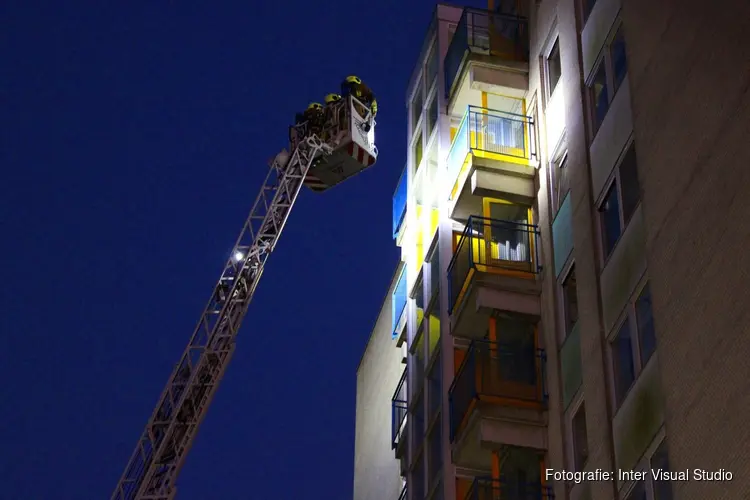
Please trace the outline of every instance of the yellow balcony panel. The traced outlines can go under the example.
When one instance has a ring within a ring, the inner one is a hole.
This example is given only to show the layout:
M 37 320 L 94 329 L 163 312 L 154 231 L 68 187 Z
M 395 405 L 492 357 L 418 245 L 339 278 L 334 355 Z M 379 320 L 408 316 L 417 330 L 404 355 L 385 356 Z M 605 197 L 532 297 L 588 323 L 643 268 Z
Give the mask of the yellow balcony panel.
M 543 350 L 534 348 L 533 343 L 526 345 L 484 341 L 473 341 L 449 390 L 450 414 L 450 434 L 453 460 L 456 465 L 468 468 L 485 469 L 493 451 L 504 446 L 514 446 L 538 450 L 546 450 L 548 445 L 546 427 L 548 423 L 546 381 L 546 356 Z

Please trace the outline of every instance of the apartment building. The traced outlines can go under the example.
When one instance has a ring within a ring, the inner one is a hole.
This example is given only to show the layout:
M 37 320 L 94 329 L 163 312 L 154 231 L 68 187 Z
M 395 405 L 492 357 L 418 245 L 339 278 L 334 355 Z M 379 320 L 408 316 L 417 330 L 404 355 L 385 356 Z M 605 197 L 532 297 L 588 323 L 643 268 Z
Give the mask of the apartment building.
M 390 427 L 390 449 L 406 484 L 396 497 L 374 481 L 367 497 L 360 488 L 353 497 L 414 500 L 594 499 L 748 498 L 750 489 L 746 466 L 750 431 L 741 418 L 750 413 L 750 398 L 739 396 L 746 385 L 747 308 L 740 305 L 748 287 L 742 282 L 750 264 L 733 262 L 745 240 L 726 220 L 742 220 L 748 209 L 747 154 L 739 143 L 745 122 L 731 118 L 748 107 L 749 70 L 736 64 L 749 59 L 750 44 L 741 42 L 748 7 L 726 9 L 710 27 L 689 5 L 621 0 L 543 0 L 523 2 L 491 0 L 485 10 L 437 5 L 406 93 L 408 159 L 393 199 L 393 235 L 404 262 L 392 289 L 391 347 L 403 361 L 393 379 L 390 418 L 371 424 Z M 731 471 L 732 481 L 658 481 L 649 474 L 639 480 L 586 481 L 548 480 L 545 471 L 647 471 L 651 469 Z M 736 267 L 731 277 L 720 271 L 721 265 Z M 355 484 L 369 471 L 357 468 Z M 664 84 L 679 78 L 684 87 Z

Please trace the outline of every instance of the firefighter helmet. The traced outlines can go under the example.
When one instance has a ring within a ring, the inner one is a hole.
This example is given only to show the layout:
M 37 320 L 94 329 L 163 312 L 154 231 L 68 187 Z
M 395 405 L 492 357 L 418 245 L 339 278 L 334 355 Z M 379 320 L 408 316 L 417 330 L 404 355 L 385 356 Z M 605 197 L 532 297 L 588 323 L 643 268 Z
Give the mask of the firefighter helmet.
M 362 81 L 359 77 L 355 76 L 348 76 L 346 79 L 346 83 L 351 83 L 356 84 L 358 85 L 362 83 Z
M 341 95 L 334 93 L 330 93 L 332 94 L 328 94 L 325 98 L 325 103 L 327 104 L 331 104 L 336 102 L 342 99 Z
M 308 105 L 307 110 L 321 110 L 324 108 L 323 107 L 320 103 L 314 102 L 313 102 Z

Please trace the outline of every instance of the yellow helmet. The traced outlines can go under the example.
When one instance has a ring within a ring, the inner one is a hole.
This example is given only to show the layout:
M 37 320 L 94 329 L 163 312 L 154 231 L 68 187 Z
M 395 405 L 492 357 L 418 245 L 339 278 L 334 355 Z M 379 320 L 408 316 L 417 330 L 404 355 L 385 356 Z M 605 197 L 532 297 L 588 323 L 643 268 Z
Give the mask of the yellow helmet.
M 348 83 L 361 84 L 362 82 L 360 78 L 356 76 L 348 76 L 346 79 L 346 83 Z
M 325 98 L 325 102 L 326 104 L 330 104 L 338 101 L 342 99 L 341 95 L 334 93 L 330 93 L 332 94 L 328 94 Z
M 308 105 L 307 110 L 321 110 L 324 108 L 323 107 L 320 103 L 314 102 L 313 102 Z

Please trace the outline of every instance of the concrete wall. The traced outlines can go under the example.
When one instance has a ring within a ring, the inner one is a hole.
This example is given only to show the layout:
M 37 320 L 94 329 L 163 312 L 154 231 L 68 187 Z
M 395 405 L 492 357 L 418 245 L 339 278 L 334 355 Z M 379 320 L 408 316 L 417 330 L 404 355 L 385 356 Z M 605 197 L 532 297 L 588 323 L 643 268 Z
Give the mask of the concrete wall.
M 655 2 L 651 0 L 629 0 L 622 3 L 639 174 L 643 195 L 642 203 L 649 274 L 653 299 L 661 384 L 664 389 L 666 433 L 672 470 L 721 468 L 735 473 L 732 482 L 674 482 L 675 499 L 750 498 L 750 426 L 749 357 L 750 353 L 750 259 L 746 258 L 750 235 L 750 150 L 747 146 L 750 115 L 750 41 L 750 3 L 723 1 L 708 4 L 694 0 Z
M 405 367 L 402 363 L 402 354 L 392 337 L 392 324 L 391 297 L 399 273 L 395 273 L 357 371 L 354 489 L 353 500 L 380 500 L 397 499 L 402 487 L 398 461 L 391 447 L 391 399 Z

